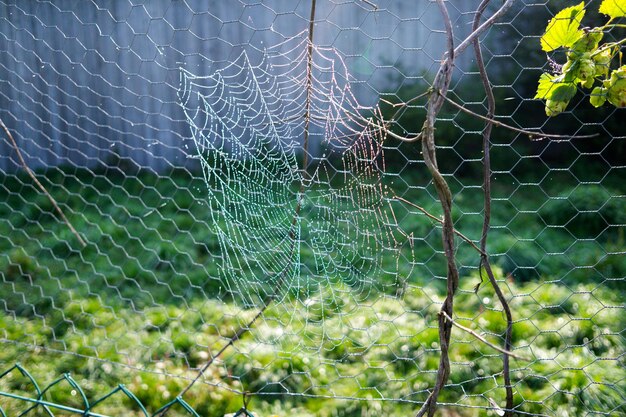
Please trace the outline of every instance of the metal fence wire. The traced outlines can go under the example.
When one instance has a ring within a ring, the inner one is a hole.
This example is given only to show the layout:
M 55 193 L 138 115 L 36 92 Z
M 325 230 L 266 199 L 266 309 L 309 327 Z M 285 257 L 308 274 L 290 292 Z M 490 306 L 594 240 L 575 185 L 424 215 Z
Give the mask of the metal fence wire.
M 251 416 L 414 416 L 434 394 L 442 353 L 449 355 L 450 371 L 436 400 L 440 416 L 626 416 L 625 312 L 626 266 L 624 235 L 626 212 L 624 111 L 607 106 L 595 110 L 581 93 L 561 116 L 547 118 L 542 101 L 533 99 L 541 72 L 550 66 L 538 43 L 550 17 L 573 1 L 518 1 L 478 39 L 496 103 L 495 119 L 519 129 L 560 134 L 565 137 L 533 137 L 496 126 L 488 143 L 491 217 L 486 237 L 484 121 L 464 110 L 486 116 L 488 104 L 472 47 L 456 55 L 449 90 L 435 124 L 436 167 L 451 190 L 452 217 L 447 219 L 437 178 L 433 179 L 423 132 L 436 75 L 448 46 L 442 4 L 449 14 L 455 47 L 472 32 L 478 1 L 348 0 L 253 1 L 153 0 L 88 1 L 0 0 L 0 118 L 4 127 L 0 147 L 0 415 Z M 450 317 L 440 312 L 450 285 L 450 258 L 460 277 Z M 443 250 L 442 235 L 453 221 L 456 235 L 452 251 Z M 441 325 L 452 326 L 450 343 L 440 337 Z M 497 11 L 503 2 L 487 6 L 483 22 Z M 599 19 L 596 0 L 590 2 L 590 19 Z M 504 304 L 488 275 L 498 284 Z

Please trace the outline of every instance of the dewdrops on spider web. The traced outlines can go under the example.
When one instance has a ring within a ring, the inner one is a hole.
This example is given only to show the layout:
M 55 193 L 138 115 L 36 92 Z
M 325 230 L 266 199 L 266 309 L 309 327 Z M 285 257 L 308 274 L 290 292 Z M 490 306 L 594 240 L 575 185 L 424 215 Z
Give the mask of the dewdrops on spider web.
M 383 149 L 384 131 L 361 115 L 365 111 L 376 115 L 376 110 L 359 105 L 350 89 L 350 77 L 340 56 L 334 49 L 312 47 L 311 80 L 307 80 L 308 66 L 308 39 L 304 33 L 260 53 L 244 51 L 233 61 L 208 75 L 197 75 L 181 67 L 180 102 L 191 130 L 195 156 L 199 160 L 206 186 L 211 231 L 219 244 L 219 278 L 229 294 L 249 305 L 257 305 L 269 296 L 277 303 L 292 296 L 306 301 L 321 291 L 344 291 L 347 287 L 352 297 L 366 298 L 373 288 L 396 285 L 399 281 L 397 265 L 383 265 L 383 259 L 398 258 L 403 243 L 382 183 Z M 303 138 L 309 136 L 308 149 L 304 149 Z

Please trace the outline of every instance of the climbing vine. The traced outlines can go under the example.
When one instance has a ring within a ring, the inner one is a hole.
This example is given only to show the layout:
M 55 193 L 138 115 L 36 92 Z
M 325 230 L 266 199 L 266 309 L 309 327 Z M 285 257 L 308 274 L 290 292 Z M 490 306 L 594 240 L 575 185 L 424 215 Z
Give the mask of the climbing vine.
M 570 101 L 576 94 L 579 89 L 587 90 L 591 89 L 590 102 L 594 107 L 600 107 L 607 102 L 616 107 L 626 107 L 626 65 L 622 65 L 622 49 L 626 42 L 626 38 L 614 40 L 606 40 L 607 34 L 615 36 L 614 32 L 626 28 L 626 23 L 619 23 L 626 15 L 626 0 L 602 0 L 598 12 L 609 17 L 605 24 L 597 27 L 583 27 L 582 22 L 588 7 L 584 2 L 561 10 L 549 21 L 544 34 L 540 40 L 542 50 L 546 52 L 565 51 L 566 62 L 562 65 L 549 58 L 553 72 L 544 72 L 539 79 L 537 93 L 535 98 L 545 100 L 545 111 L 548 116 L 555 116 L 565 111 Z

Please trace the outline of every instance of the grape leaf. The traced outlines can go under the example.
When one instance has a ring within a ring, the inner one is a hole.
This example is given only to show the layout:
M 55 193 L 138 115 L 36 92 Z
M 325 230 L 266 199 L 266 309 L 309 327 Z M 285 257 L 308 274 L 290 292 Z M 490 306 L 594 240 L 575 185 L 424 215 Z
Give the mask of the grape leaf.
M 576 41 L 582 37 L 583 31 L 580 29 L 581 21 L 585 13 L 583 1 L 577 5 L 569 7 L 562 10 L 548 22 L 545 34 L 540 38 L 542 49 L 547 52 L 552 51 L 560 47 L 571 47 Z M 614 0 L 617 1 L 624 1 L 622 0 Z
M 601 4 L 599 10 L 600 12 L 613 18 L 623 17 L 626 16 L 626 0 L 604 0 Z
M 558 83 L 551 93 L 551 100 L 556 101 L 567 102 L 573 98 L 576 93 L 576 89 L 575 84 L 571 83 Z
M 544 73 L 540 76 L 539 80 L 537 92 L 534 98 L 539 99 L 545 100 L 551 96 L 551 91 L 554 86 L 554 82 L 552 81 L 555 77 L 547 73 Z
M 576 94 L 576 88 L 574 82 L 562 82 L 554 76 L 544 72 L 540 77 L 537 92 L 534 98 L 537 99 L 560 101 L 568 101 Z

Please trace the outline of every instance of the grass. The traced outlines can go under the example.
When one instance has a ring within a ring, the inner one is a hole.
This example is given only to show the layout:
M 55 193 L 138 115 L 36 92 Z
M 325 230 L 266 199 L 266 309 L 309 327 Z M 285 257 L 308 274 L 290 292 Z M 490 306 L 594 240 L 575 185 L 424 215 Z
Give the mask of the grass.
M 180 170 L 163 177 L 141 172 L 135 176 L 75 169 L 54 169 L 39 176 L 89 243 L 80 250 L 71 233 L 56 217 L 47 199 L 40 195 L 25 176 L 0 176 L 0 291 L 2 298 L 0 364 L 6 368 L 19 361 L 41 381 L 50 381 L 69 371 L 93 400 L 123 381 L 152 412 L 176 395 L 212 353 L 257 312 L 238 301 L 220 279 L 221 254 L 210 225 L 211 208 L 206 205 L 206 187 L 202 180 Z M 405 291 L 397 298 L 397 288 L 383 286 L 355 300 L 350 284 L 338 279 L 308 294 L 292 295 L 268 310 L 261 321 L 218 362 L 188 399 L 201 415 L 221 416 L 241 407 L 241 391 L 255 392 L 250 406 L 261 415 L 327 416 L 402 415 L 414 412 L 432 384 L 438 359 L 437 311 L 443 298 L 445 268 L 438 225 L 408 206 L 393 202 L 396 219 L 404 231 L 414 237 L 413 249 L 405 245 L 400 271 L 408 276 Z M 623 292 L 626 274 L 623 228 L 623 187 L 616 172 L 589 189 L 554 173 L 549 182 L 510 183 L 506 177 L 495 181 L 494 217 L 489 249 L 515 316 L 514 346 L 532 361 L 513 361 L 515 400 L 521 412 L 553 415 L 580 414 L 603 411 L 625 412 L 623 394 L 625 388 Z M 450 384 L 440 398 L 464 416 L 479 415 L 473 406 L 488 407 L 487 396 L 503 404 L 501 361 L 497 353 L 455 328 Z M 487 283 L 475 295 L 471 289 L 479 281 L 476 251 L 461 242 L 457 254 L 463 280 L 455 309 L 458 322 L 485 334 L 493 343 L 502 344 L 503 316 Z M 453 180 L 456 228 L 474 240 L 480 236 L 482 197 L 475 180 Z M 423 177 L 389 177 L 388 183 L 396 193 L 440 215 L 432 187 Z M 120 395 L 101 403 L 98 412 L 127 415 L 137 407 Z M 0 390 L 26 393 L 30 389 L 15 378 L 0 380 Z M 77 400 L 66 387 L 50 391 L 51 398 L 71 405 Z M 314 268 L 305 244 L 302 251 L 304 277 Z M 0 404 L 10 416 L 21 404 L 1 400 Z M 593 224 L 592 236 L 584 225 Z
M 404 415 L 417 406 L 409 401 L 423 401 L 435 375 L 424 371 L 436 369 L 438 336 L 435 317 L 443 297 L 428 289 L 411 287 L 402 300 L 386 297 L 374 299 L 370 305 L 357 304 L 349 299 L 340 307 L 334 307 L 325 301 L 349 292 L 348 288 L 332 287 L 317 299 L 272 307 L 256 328 L 206 374 L 205 384 L 194 389 L 188 399 L 202 415 L 217 416 L 237 410 L 242 396 L 232 391 L 255 391 L 252 407 L 263 416 L 282 407 L 279 415 L 358 415 L 362 407 L 373 410 L 380 406 L 385 415 Z M 255 312 L 217 301 L 194 302 L 188 307 L 153 307 L 139 312 L 127 309 L 113 311 L 96 298 L 68 302 L 62 309 L 64 319 L 72 325 L 59 337 L 40 321 L 4 316 L 1 323 L 7 338 L 43 346 L 37 349 L 7 343 L 0 356 L 1 363 L 23 362 L 40 380 L 49 381 L 67 371 L 84 386 L 88 398 L 97 398 L 122 381 L 153 412 L 180 391 L 207 357 L 206 350 L 217 351 L 238 326 Z M 524 412 L 554 415 L 558 410 L 601 411 L 623 406 L 624 371 L 622 355 L 624 319 L 618 308 L 620 297 L 582 284 L 571 289 L 551 283 L 512 284 L 501 276 L 517 319 L 514 329 L 515 352 L 533 359 L 529 362 L 513 360 L 513 376 L 517 403 Z M 441 400 L 461 406 L 487 406 L 483 394 L 503 402 L 500 355 L 461 332 L 455 332 L 452 348 L 453 367 L 449 386 Z M 487 334 L 491 342 L 500 343 L 504 329 L 501 309 L 494 304 L 492 290 L 486 286 L 476 296 L 466 287 L 458 297 L 457 321 Z M 106 403 L 107 413 L 130 404 L 121 398 Z M 69 392 L 59 391 L 54 398 L 67 404 L 74 400 Z M 55 353 L 55 349 L 69 351 L 82 356 Z M 471 409 L 459 408 L 463 415 L 474 415 Z M 3 390 L 10 389 L 6 377 L 0 384 Z M 157 375 L 149 371 L 166 372 L 172 376 Z M 293 414 L 285 404 L 300 411 Z M 322 304 L 327 311 L 321 321 Z

